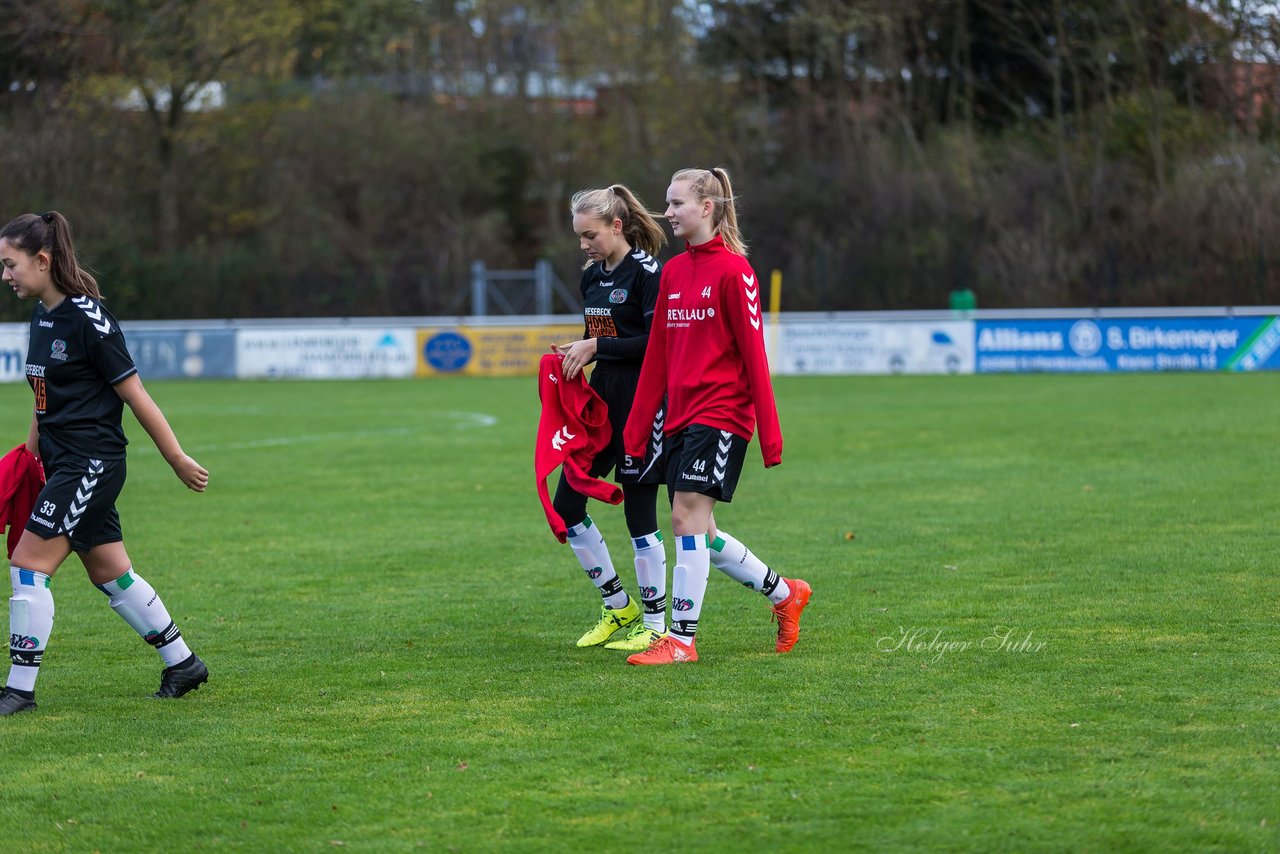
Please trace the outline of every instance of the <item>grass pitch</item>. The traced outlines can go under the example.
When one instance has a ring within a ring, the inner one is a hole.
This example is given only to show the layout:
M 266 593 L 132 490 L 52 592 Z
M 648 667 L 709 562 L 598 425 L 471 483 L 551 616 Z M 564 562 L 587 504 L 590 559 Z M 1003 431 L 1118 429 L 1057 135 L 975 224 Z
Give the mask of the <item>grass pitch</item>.
M 806 577 L 816 590 L 795 653 L 777 657 L 765 600 L 712 571 L 695 666 L 632 669 L 614 652 L 572 646 L 597 615 L 599 598 L 565 547 L 549 534 L 534 492 L 531 449 L 538 408 L 533 380 L 148 384 L 188 450 L 213 472 L 208 494 L 188 494 L 131 420 L 130 478 L 120 504 L 129 553 L 213 672 L 209 684 L 178 702 L 149 701 L 162 665 L 89 584 L 73 558 L 54 579 L 58 618 L 38 686 L 39 712 L 0 721 L 0 846 L 11 851 L 272 850 L 623 850 L 632 848 L 828 850 L 1256 850 L 1280 848 L 1280 733 L 1276 671 L 1276 426 L 1280 421 L 1280 375 L 1150 375 L 778 379 L 785 464 L 766 472 L 753 445 L 735 504 L 718 509 L 717 519 L 782 574 Z M 635 588 L 621 510 L 592 504 L 628 589 Z M 17 445 L 29 423 L 29 390 L 0 385 L 0 427 Z

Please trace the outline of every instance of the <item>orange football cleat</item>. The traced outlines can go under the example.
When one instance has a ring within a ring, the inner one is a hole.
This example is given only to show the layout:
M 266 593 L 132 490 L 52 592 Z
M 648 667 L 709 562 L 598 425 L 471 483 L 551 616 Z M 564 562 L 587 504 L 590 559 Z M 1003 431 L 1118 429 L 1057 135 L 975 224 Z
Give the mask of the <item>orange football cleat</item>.
M 627 658 L 627 663 L 633 665 L 659 665 L 696 662 L 698 658 L 694 642 L 686 646 L 668 635 L 662 635 L 650 645 L 648 649 L 643 652 L 632 655 Z
M 778 625 L 776 651 L 780 653 L 789 652 L 797 642 L 799 635 L 799 623 L 802 612 L 809 602 L 812 594 L 812 589 L 808 583 L 800 579 L 785 579 L 791 591 L 787 598 L 773 607 L 773 619 Z

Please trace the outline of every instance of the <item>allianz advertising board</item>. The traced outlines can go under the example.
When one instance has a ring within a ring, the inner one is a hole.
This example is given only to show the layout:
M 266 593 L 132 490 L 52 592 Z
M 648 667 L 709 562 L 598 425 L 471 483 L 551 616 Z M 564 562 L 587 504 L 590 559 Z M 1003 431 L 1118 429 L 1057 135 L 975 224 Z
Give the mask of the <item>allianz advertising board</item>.
M 1078 319 L 983 321 L 975 322 L 975 366 L 978 373 L 1023 372 L 1251 371 L 1280 369 L 1280 323 L 1275 315 L 1246 317 Z

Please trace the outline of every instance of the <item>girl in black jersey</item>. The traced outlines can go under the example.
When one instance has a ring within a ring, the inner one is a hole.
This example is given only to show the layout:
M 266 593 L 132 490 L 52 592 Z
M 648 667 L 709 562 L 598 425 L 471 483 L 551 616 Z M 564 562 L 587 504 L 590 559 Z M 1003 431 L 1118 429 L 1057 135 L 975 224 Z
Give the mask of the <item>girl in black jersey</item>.
M 0 229 L 0 258 L 4 280 L 20 298 L 35 300 L 25 372 L 35 395 L 35 408 L 26 448 L 41 460 L 47 480 L 11 559 L 10 640 L 11 669 L 0 699 L 0 716 L 36 709 L 33 688 L 53 624 L 52 575 L 74 550 L 93 583 L 108 596 L 111 607 L 159 653 L 166 665 L 156 697 L 179 697 L 208 680 L 208 668 L 188 647 L 155 590 L 134 570 L 124 546 L 115 502 L 125 482 L 125 438 L 120 421 L 126 402 L 181 481 L 191 490 L 204 492 L 209 472 L 183 451 L 166 419 L 142 385 L 115 317 L 102 305 L 96 280 L 78 264 L 68 221 L 58 212 L 22 215 Z
M 665 632 L 666 552 L 657 524 L 656 497 L 663 476 L 661 411 L 644 460 L 628 456 L 622 449 L 622 432 L 634 398 L 659 289 L 660 265 L 654 256 L 666 240 L 661 226 L 627 187 L 615 184 L 605 189 L 585 190 L 574 195 L 570 205 L 573 227 L 588 258 L 581 281 L 585 320 L 583 339 L 551 348 L 563 356 L 562 373 L 571 380 L 589 363 L 596 362 L 589 384 L 607 404 L 613 435 L 612 444 L 596 458 L 590 474 L 600 478 L 613 470 L 624 495 L 624 512 L 631 537 L 642 609 L 623 590 L 602 535 L 587 515 L 587 497 L 570 488 L 562 473 L 552 505 L 566 524 L 570 547 L 603 598 L 600 621 L 577 641 L 579 648 L 604 644 L 611 649 L 642 650 Z M 632 631 L 623 639 L 607 643 L 612 635 L 630 625 Z

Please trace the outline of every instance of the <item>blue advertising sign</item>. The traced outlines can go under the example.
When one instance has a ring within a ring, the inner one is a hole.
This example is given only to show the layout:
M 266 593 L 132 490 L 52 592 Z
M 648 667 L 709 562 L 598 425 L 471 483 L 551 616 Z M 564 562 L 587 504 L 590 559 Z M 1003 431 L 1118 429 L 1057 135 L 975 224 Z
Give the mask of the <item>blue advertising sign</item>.
M 1247 371 L 1280 369 L 1280 324 L 1275 316 L 1205 317 L 976 321 L 975 367 L 978 373 L 1009 372 L 1136 372 L 1159 371 Z
M 422 349 L 423 356 L 428 364 L 438 372 L 459 372 L 470 361 L 472 354 L 472 346 L 466 337 L 451 331 L 437 333 L 426 339 Z
M 236 378 L 236 334 L 233 330 L 181 331 L 131 330 L 126 327 L 124 331 L 129 351 L 143 379 L 178 378 Z

